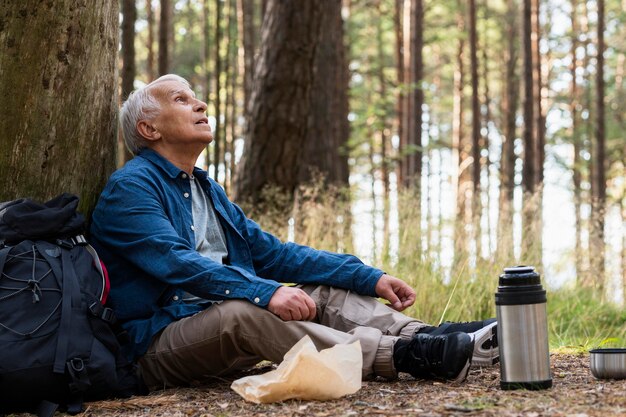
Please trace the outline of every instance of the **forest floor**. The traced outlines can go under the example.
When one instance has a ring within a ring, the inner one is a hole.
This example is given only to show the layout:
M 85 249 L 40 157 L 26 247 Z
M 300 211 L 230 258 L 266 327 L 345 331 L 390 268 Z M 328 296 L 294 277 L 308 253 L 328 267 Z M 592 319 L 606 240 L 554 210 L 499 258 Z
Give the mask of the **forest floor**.
M 135 417 L 160 416 L 164 417 L 289 416 L 313 416 L 317 417 L 338 416 L 566 416 L 626 416 L 626 381 L 597 380 L 590 374 L 588 353 L 553 353 L 551 357 L 553 389 L 541 391 L 504 391 L 499 388 L 500 378 L 498 366 L 471 370 L 467 381 L 459 385 L 427 381 L 418 381 L 408 377 L 393 382 L 383 381 L 366 381 L 357 393 L 336 400 L 323 402 L 291 400 L 286 402 L 260 405 L 247 402 L 230 389 L 231 380 L 220 380 L 199 387 L 159 391 L 147 396 L 118 401 L 104 401 L 88 403 L 82 417 L 111 417 L 126 416 Z M 258 369 L 254 373 L 269 371 L 269 367 Z

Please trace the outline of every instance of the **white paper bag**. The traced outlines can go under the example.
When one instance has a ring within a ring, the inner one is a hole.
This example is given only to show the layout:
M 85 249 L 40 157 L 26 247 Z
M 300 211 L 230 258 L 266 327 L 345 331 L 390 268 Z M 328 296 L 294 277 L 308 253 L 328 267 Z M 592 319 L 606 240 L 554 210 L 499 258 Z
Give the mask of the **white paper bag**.
M 341 344 L 318 352 L 309 336 L 305 336 L 287 352 L 282 363 L 274 370 L 264 374 L 245 377 L 232 382 L 231 388 L 246 400 L 257 403 L 267 403 L 281 401 L 294 398 L 309 400 L 325 400 L 334 399 L 357 392 L 361 388 L 362 356 L 359 340 L 349 345 Z

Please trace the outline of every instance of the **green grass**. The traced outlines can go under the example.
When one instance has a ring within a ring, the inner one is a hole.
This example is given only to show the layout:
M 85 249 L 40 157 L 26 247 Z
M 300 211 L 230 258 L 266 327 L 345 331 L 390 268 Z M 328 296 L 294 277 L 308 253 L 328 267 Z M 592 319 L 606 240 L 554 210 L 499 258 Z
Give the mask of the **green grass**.
M 609 302 L 602 302 L 587 289 L 562 289 L 548 293 L 548 309 L 550 340 L 552 346 L 556 347 L 580 349 L 585 351 L 598 347 L 626 347 L 626 312 L 622 307 Z

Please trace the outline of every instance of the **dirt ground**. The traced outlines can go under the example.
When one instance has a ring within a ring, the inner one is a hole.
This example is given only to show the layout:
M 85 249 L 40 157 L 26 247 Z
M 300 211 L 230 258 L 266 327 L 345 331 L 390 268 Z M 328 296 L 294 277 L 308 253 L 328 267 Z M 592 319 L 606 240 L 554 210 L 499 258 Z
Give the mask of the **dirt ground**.
M 498 366 L 472 370 L 466 382 L 457 385 L 428 381 L 418 381 L 408 377 L 393 382 L 383 381 L 364 381 L 361 391 L 338 400 L 324 402 L 291 400 L 281 403 L 261 405 L 246 402 L 228 387 L 233 380 L 219 380 L 200 387 L 160 391 L 145 397 L 136 397 L 122 401 L 101 401 L 87 404 L 83 417 L 144 416 L 183 417 L 240 416 L 416 416 L 626 416 L 626 380 L 615 381 L 595 379 L 589 371 L 589 354 L 558 354 L 551 356 L 553 389 L 541 391 L 504 391 L 499 388 L 500 379 Z

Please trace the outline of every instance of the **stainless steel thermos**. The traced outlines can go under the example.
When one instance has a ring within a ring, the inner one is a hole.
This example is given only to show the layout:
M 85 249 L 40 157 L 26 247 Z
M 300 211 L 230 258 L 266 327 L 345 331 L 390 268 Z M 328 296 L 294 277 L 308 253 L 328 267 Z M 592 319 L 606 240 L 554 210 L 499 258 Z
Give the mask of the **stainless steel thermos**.
M 541 284 L 539 275 L 532 266 L 517 266 L 504 269 L 504 273 L 499 276 L 499 284 L 495 296 L 496 312 L 498 323 L 498 340 L 500 353 L 501 371 L 501 389 L 531 389 L 535 390 L 550 388 L 552 384 L 550 369 L 546 304 L 547 302 L 546 293 Z

